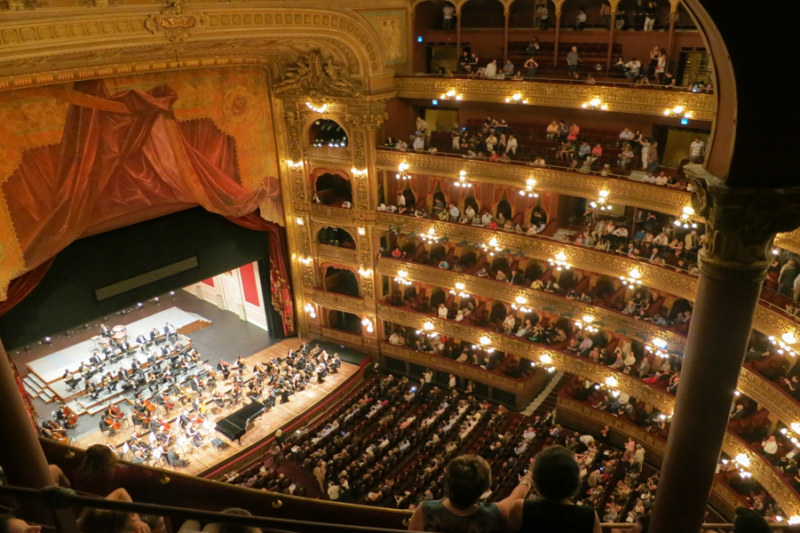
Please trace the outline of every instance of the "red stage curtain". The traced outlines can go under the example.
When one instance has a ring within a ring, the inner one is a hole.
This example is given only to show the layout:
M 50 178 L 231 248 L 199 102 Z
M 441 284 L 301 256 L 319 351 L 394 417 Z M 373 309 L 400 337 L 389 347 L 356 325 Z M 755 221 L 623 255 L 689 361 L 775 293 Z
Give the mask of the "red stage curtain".
M 285 229 L 272 222 L 265 220 L 253 212 L 243 216 L 226 218 L 236 224 L 251 230 L 269 232 L 271 297 L 272 305 L 281 316 L 284 334 L 288 336 L 295 334 L 293 300 L 288 261 L 288 253 L 286 243 Z
M 196 121 L 179 126 L 170 110 L 177 97 L 176 92 L 164 84 L 146 91 L 130 90 L 111 96 L 102 80 L 75 83 L 74 90 L 96 98 L 97 108 L 90 102 L 70 106 L 61 144 L 26 152 L 16 172 L 2 185 L 28 271 L 40 265 L 92 228 L 122 217 L 129 223 L 137 222 L 136 213 L 152 213 L 152 206 L 199 205 L 212 212 L 235 217 L 255 211 L 267 194 L 264 184 L 255 190 L 247 190 L 241 185 L 236 166 L 235 148 L 229 137 L 218 130 L 208 121 Z M 131 113 L 103 111 L 102 99 L 123 104 Z
M 32 292 L 36 288 L 50 268 L 55 258 L 51 258 L 34 269 L 11 281 L 8 289 L 6 301 L 0 301 L 0 317 L 8 312 Z

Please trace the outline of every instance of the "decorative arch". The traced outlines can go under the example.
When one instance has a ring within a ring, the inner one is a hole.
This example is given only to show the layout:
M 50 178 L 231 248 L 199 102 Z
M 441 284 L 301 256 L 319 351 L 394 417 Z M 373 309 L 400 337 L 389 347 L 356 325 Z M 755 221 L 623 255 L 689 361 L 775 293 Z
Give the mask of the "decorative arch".
M 309 138 L 312 127 L 320 120 L 328 120 L 335 123 L 344 131 L 348 141 L 348 146 L 353 136 L 349 127 L 345 125 L 343 120 L 341 120 L 338 116 L 319 113 L 314 113 L 309 116 L 309 118 L 304 125 L 302 131 L 302 138 L 306 145 L 310 144 Z

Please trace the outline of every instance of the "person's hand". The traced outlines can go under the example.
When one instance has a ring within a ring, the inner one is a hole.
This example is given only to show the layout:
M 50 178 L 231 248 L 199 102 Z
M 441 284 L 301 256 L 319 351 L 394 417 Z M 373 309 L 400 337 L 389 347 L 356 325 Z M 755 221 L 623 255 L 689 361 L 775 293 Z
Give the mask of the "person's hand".
M 41 526 L 37 525 L 29 525 L 24 521 L 16 518 L 12 518 L 8 520 L 8 529 L 9 533 L 41 533 Z
M 133 529 L 135 533 L 151 533 L 151 529 L 147 524 L 137 517 L 134 517 L 132 520 Z

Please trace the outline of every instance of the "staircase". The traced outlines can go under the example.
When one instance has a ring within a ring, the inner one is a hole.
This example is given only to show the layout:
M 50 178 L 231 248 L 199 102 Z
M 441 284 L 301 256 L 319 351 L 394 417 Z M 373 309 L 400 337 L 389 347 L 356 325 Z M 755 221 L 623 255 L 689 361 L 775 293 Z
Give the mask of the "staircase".
M 33 399 L 38 398 L 47 403 L 49 403 L 55 400 L 55 394 L 51 391 L 43 380 L 33 373 L 29 373 L 22 381 L 25 389 L 29 396 Z
M 555 409 L 559 390 L 569 381 L 569 375 L 559 371 L 554 373 L 550 381 L 542 391 L 521 413 L 524 416 L 531 416 L 538 410 L 546 411 Z

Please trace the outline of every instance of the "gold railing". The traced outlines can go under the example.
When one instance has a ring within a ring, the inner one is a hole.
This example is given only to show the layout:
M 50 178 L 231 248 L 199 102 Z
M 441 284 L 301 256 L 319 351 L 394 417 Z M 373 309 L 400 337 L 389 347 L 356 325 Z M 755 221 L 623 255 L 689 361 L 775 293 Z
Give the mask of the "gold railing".
M 330 260 L 346 264 L 352 266 L 358 266 L 357 253 L 355 249 L 334 246 L 322 244 L 317 244 L 317 251 L 320 261 Z
M 542 260 L 552 259 L 559 251 L 565 254 L 567 262 L 574 267 L 616 278 L 635 269 L 641 274 L 642 285 L 693 301 L 696 295 L 698 279 L 665 267 L 660 267 L 624 256 L 582 247 L 543 237 L 536 237 L 466 225 L 378 212 L 376 222 L 380 229 L 387 230 L 390 226 L 405 233 L 413 231 L 419 234 L 426 233 L 432 227 L 436 235 L 454 240 L 466 240 L 472 243 L 488 244 L 491 239 L 496 239 L 499 247 L 522 253 L 529 257 Z M 799 324 L 761 302 L 754 313 L 753 329 L 778 338 L 786 332 L 795 330 Z
M 490 330 L 438 318 L 433 316 L 381 304 L 378 309 L 378 317 L 385 321 L 416 329 L 423 329 L 423 324 L 430 322 L 433 326 L 432 330 L 446 336 L 478 343 L 482 337 L 488 338 L 488 345 L 505 352 L 516 354 L 538 362 L 545 356 L 546 363 L 565 373 L 582 376 L 597 383 L 606 383 L 608 378 L 613 378 L 619 384 L 615 387 L 669 415 L 674 409 L 675 397 L 636 378 L 587 359 L 557 351 Z M 732 457 L 745 453 L 751 462 L 750 470 L 754 477 L 773 497 L 789 516 L 800 515 L 800 498 L 776 470 L 760 455 L 733 434 L 727 432 L 722 450 Z
M 681 106 L 692 113 L 693 120 L 713 121 L 716 115 L 717 95 L 658 89 L 615 87 L 596 85 L 578 85 L 561 83 L 532 81 L 514 81 L 423 77 L 395 77 L 395 88 L 398 97 L 429 100 L 438 99 L 444 93 L 453 90 L 462 95 L 462 102 L 504 103 L 509 96 L 518 93 L 528 100 L 529 105 L 580 109 L 583 103 L 598 98 L 609 106 L 608 111 L 663 116 L 665 110 Z M 513 113 L 518 104 L 509 104 L 509 113 Z
M 536 191 L 596 199 L 601 189 L 609 190 L 609 198 L 612 203 L 638 207 L 672 215 L 680 215 L 684 207 L 690 205 L 690 194 L 685 191 L 648 184 L 622 178 L 604 177 L 573 172 L 537 168 L 520 164 L 506 164 L 408 152 L 378 150 L 376 165 L 378 169 L 396 171 L 400 163 L 407 163 L 411 174 L 428 174 L 457 180 L 460 171 L 465 170 L 473 181 L 523 189 L 530 178 L 536 179 Z

